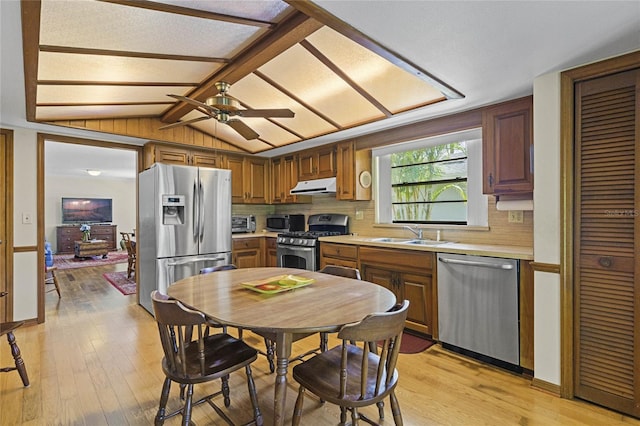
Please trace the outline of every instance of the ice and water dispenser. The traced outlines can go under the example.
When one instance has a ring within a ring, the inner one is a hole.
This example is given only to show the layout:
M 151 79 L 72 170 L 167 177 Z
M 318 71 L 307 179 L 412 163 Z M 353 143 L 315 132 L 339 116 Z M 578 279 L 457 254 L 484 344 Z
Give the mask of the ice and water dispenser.
M 180 225 L 184 224 L 185 202 L 185 195 L 162 195 L 162 223 L 165 225 Z

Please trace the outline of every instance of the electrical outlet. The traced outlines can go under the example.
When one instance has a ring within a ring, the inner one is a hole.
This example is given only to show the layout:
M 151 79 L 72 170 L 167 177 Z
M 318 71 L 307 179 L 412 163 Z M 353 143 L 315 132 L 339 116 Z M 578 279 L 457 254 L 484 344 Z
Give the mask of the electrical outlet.
M 364 218 L 364 212 L 361 210 L 356 210 L 355 215 L 356 220 L 363 220 Z
M 513 223 L 523 223 L 523 211 L 521 210 L 510 210 L 508 213 L 508 222 Z
M 22 213 L 22 223 L 25 224 L 32 224 L 32 215 L 29 213 Z

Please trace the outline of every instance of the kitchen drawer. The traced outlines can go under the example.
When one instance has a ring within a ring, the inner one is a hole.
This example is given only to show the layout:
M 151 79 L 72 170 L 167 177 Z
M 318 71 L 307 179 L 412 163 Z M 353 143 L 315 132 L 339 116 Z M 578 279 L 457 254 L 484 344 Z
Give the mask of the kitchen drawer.
M 334 244 L 328 243 L 321 243 L 321 257 L 330 257 L 335 258 L 350 259 L 356 262 L 358 255 L 358 247 L 353 245 Z
M 360 247 L 359 255 L 361 263 L 389 264 L 410 269 L 431 270 L 433 266 L 433 253 L 429 252 L 423 252 L 404 250 L 385 249 L 365 247 Z
M 260 238 L 245 238 L 241 239 L 237 239 L 233 240 L 233 249 L 236 250 L 251 248 L 260 248 Z
M 275 238 L 266 238 L 266 248 L 269 249 L 276 249 L 277 247 L 277 239 Z

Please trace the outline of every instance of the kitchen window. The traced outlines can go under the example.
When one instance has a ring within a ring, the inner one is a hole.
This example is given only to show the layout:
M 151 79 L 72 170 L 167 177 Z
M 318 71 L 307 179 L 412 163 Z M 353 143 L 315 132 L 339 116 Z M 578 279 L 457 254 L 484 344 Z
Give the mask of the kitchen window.
M 487 226 L 487 197 L 482 194 L 482 150 L 481 129 L 450 134 L 387 146 L 374 150 L 373 157 L 376 176 L 376 223 L 397 223 L 447 225 L 464 225 Z

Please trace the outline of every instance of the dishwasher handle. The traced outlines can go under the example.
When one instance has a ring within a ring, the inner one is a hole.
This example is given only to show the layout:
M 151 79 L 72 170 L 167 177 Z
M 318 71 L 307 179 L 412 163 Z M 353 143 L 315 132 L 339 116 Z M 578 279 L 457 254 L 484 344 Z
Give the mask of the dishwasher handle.
M 449 258 L 437 257 L 440 262 L 459 265 L 471 266 L 484 267 L 505 270 L 509 270 L 513 269 L 513 265 L 508 263 L 504 264 L 496 264 L 488 262 L 476 261 L 467 260 L 451 259 Z

